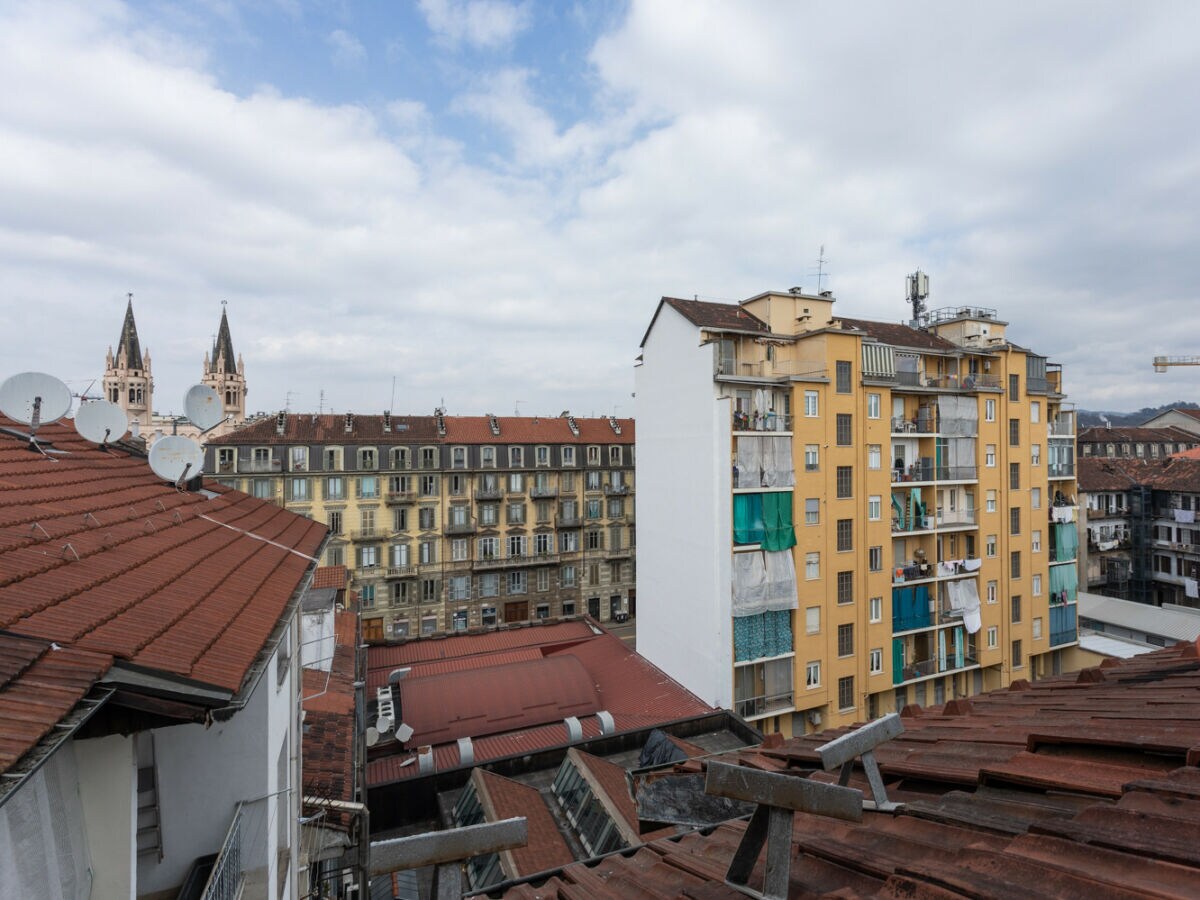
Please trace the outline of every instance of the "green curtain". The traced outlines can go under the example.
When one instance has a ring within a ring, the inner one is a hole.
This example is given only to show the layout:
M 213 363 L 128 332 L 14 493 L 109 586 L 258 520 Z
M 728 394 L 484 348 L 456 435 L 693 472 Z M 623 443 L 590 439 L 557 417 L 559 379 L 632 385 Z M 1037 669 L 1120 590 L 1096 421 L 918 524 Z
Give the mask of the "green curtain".
M 1078 575 L 1076 566 L 1071 564 L 1051 565 L 1049 571 L 1050 604 L 1057 604 L 1067 602 L 1075 602 L 1077 597 Z
M 1060 562 L 1076 558 L 1078 547 L 1078 535 L 1076 524 L 1072 522 L 1054 524 L 1056 558 Z
M 733 623 L 735 662 L 742 662 L 767 657 L 779 656 L 793 651 L 793 641 L 790 611 L 781 610 L 734 618 Z
M 761 543 L 764 538 L 763 495 L 756 493 L 751 494 L 737 494 L 733 496 L 734 526 L 734 543 L 739 544 Z
M 762 516 L 765 527 L 765 535 L 762 542 L 763 549 L 767 551 L 786 551 L 797 544 L 792 515 L 792 492 L 773 492 L 762 495 Z

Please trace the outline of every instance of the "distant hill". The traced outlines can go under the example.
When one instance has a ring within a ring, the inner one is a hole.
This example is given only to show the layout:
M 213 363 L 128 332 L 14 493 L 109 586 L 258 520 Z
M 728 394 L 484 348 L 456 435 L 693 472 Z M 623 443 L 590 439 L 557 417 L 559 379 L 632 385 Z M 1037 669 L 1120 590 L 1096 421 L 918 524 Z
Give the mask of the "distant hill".
M 1134 412 L 1099 411 L 1077 410 L 1078 424 L 1079 428 L 1102 426 L 1106 418 L 1113 427 L 1130 427 L 1140 425 L 1157 415 L 1170 409 L 1183 408 L 1200 409 L 1200 403 L 1185 401 L 1179 401 L 1152 408 L 1148 407 Z

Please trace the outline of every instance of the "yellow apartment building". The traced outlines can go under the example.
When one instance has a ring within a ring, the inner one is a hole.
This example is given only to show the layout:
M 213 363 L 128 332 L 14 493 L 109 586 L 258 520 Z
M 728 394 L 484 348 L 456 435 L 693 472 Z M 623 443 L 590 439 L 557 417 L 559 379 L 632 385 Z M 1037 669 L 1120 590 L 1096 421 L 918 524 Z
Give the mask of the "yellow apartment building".
M 620 620 L 635 612 L 634 424 L 633 419 L 557 417 L 319 415 L 280 413 L 209 442 L 205 467 L 218 481 L 328 524 L 333 534 L 322 564 L 347 566 L 362 608 L 365 637 L 380 640 L 587 613 L 599 621 Z
M 1061 367 L 1011 341 L 995 310 L 964 307 L 923 312 L 908 325 L 842 318 L 831 293 L 767 292 L 735 305 L 663 298 L 646 333 L 637 378 L 639 433 L 637 475 L 643 502 L 639 554 L 639 651 L 707 701 L 729 707 L 769 731 L 797 734 L 875 717 L 910 704 L 937 704 L 1060 670 L 1062 650 L 1076 642 L 1076 500 L 1073 414 L 1064 400 Z

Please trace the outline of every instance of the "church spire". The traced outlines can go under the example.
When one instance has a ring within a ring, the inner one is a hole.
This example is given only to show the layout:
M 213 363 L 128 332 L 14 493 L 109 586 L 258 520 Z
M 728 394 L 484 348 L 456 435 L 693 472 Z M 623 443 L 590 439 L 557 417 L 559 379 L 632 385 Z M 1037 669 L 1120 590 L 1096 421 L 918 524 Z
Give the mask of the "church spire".
M 225 308 L 223 303 L 222 315 L 218 333 L 215 340 L 209 366 L 209 371 L 215 373 L 219 371 L 228 374 L 238 374 L 237 359 L 233 351 L 231 336 Z
M 129 293 L 126 313 L 117 347 L 117 355 L 119 359 L 123 351 L 125 358 L 125 366 L 131 369 L 140 370 L 144 368 L 142 354 L 132 307 L 132 293 Z

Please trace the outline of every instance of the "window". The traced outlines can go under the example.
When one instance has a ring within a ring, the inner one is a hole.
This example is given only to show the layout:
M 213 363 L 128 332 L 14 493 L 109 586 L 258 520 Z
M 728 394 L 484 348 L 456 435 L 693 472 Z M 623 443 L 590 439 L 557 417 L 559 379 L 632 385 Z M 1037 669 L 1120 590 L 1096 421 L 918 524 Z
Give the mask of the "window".
M 987 444 L 985 447 L 985 467 L 996 467 L 996 444 Z
M 422 602 L 435 602 L 439 600 L 440 596 L 440 582 L 436 579 L 427 578 L 421 580 L 421 598 Z
M 339 447 L 329 447 L 324 449 L 323 458 L 323 468 L 327 471 L 337 471 L 342 469 L 342 449 Z
M 367 499 L 379 498 L 379 479 L 374 476 L 362 476 L 358 478 L 358 493 L 360 498 Z
M 550 570 L 543 568 L 537 570 L 536 589 L 539 592 L 545 592 L 549 590 L 550 584 Z M 539 616 L 539 618 L 544 618 L 547 616 Z
M 585 516 L 589 519 L 601 518 L 602 502 L 600 499 L 587 499 L 585 505 Z
M 1031 447 L 1031 466 L 1035 467 L 1040 466 L 1041 454 L 1041 444 L 1033 444 Z
M 390 450 L 390 467 L 395 470 L 410 468 L 410 460 L 408 447 L 395 447 Z
M 601 473 L 598 471 L 588 471 L 586 474 L 586 490 L 590 492 L 599 491 L 601 488 Z
M 470 593 L 469 585 L 470 579 L 466 574 L 459 576 L 453 576 L 448 579 L 448 600 L 463 601 L 469 599 Z
M 487 446 L 481 448 L 481 467 L 486 468 L 495 468 L 496 462 L 495 447 Z
M 420 495 L 424 497 L 438 496 L 438 475 L 422 475 L 419 482 L 419 486 Z
M 308 478 L 293 478 L 288 479 L 289 491 L 288 501 L 299 501 L 301 502 L 310 500 L 310 482 Z
M 418 512 L 418 526 L 420 530 L 433 530 L 436 526 L 436 510 L 431 507 L 421 508 Z
M 421 617 L 421 634 L 424 635 L 433 634 L 437 629 L 437 620 L 436 616 Z
M 852 483 L 853 473 L 853 466 L 838 466 L 836 469 L 836 494 L 837 498 L 842 499 L 853 497 Z
M 815 525 L 819 524 L 820 514 L 819 512 L 820 502 L 819 498 L 805 498 L 805 525 Z
M 1022 620 L 1022 599 L 1020 595 L 1012 595 L 1010 608 L 1011 612 L 1011 620 L 1012 624 L 1020 624 Z
M 574 601 L 562 601 L 562 616 L 572 616 L 576 614 L 576 605 Z
M 507 593 L 510 595 L 522 595 L 528 593 L 527 574 L 525 571 L 508 572 L 507 579 Z
M 479 560 L 492 560 L 498 558 L 499 552 L 499 539 L 496 537 L 482 537 L 477 539 L 477 551 Z
M 873 495 L 868 497 L 868 519 L 872 521 L 876 521 L 881 519 L 881 512 L 882 508 L 881 495 Z
M 854 628 L 853 623 L 838 624 L 837 633 L 837 651 L 839 657 L 845 657 L 853 655 L 854 651 L 854 638 L 853 634 Z
M 328 526 L 331 534 L 341 534 L 343 530 L 343 520 L 341 511 L 331 511 L 327 513 L 328 521 Z
M 1041 540 L 1042 534 L 1041 530 L 1034 530 L 1032 533 L 1032 552 L 1041 552 Z
M 819 552 L 806 552 L 805 569 L 805 576 L 806 580 L 814 580 L 820 578 L 820 556 Z
M 364 546 L 359 549 L 359 568 L 374 568 L 378 566 L 378 548 L 374 546 Z
M 600 465 L 600 447 L 596 445 L 589 445 L 587 448 L 587 464 L 590 466 L 596 466 Z
M 1008 377 L 1008 399 L 1011 401 L 1015 401 L 1019 399 L 1019 376 L 1016 374 L 1010 374 Z
M 838 552 L 844 552 L 853 550 L 853 523 L 851 519 L 842 519 L 837 521 L 836 526 L 836 534 L 837 548 Z
M 850 446 L 852 443 L 852 415 L 839 413 L 836 417 L 836 442 L 838 446 Z
M 805 447 L 805 471 L 814 472 L 819 470 L 819 447 L 815 444 L 807 444 Z
M 847 394 L 851 393 L 852 365 L 850 361 L 839 360 L 835 362 L 835 373 L 836 389 L 837 393 Z
M 364 509 L 360 511 L 360 529 L 363 536 L 371 536 L 375 530 L 375 509 Z
M 805 417 L 818 417 L 819 411 L 818 392 L 814 390 L 806 390 L 804 394 L 804 413 Z
M 868 556 L 869 571 L 876 572 L 882 571 L 883 567 L 883 546 L 869 547 Z
M 993 534 L 994 535 L 987 535 L 985 540 L 986 554 L 987 558 L 994 558 L 997 554 L 997 536 Z
M 419 563 L 423 565 L 433 564 L 437 562 L 437 556 L 438 540 L 425 540 L 418 543 Z
M 1041 509 L 1041 499 L 1042 493 L 1040 487 L 1035 487 L 1031 489 L 1031 505 L 1033 509 Z
M 508 493 L 522 493 L 524 489 L 524 478 L 523 473 L 509 473 L 507 481 L 507 487 Z
M 412 583 L 404 581 L 390 583 L 390 589 L 389 604 L 393 606 L 405 605 L 412 602 L 414 595 Z
M 525 521 L 525 503 L 515 501 L 507 504 L 507 520 L 508 524 L 523 524 Z
M 1031 577 L 1031 581 L 1032 587 L 1031 592 L 1033 596 L 1037 597 L 1042 595 L 1042 578 L 1041 574 L 1033 574 Z
M 451 469 L 465 469 L 467 466 L 467 453 L 465 447 L 452 447 L 452 456 Z
M 1016 418 L 1009 418 L 1009 445 L 1016 448 L 1020 443 L 1020 420 Z
M 540 533 L 535 536 L 535 554 L 543 556 L 553 553 L 553 546 L 554 542 L 552 533 Z
M 368 584 L 360 586 L 360 597 L 361 605 L 365 608 L 374 608 L 376 599 L 375 592 L 375 585 Z
M 579 551 L 579 533 L 574 531 L 560 532 L 559 541 L 560 552 L 566 553 Z
M 438 447 L 423 447 L 420 451 L 420 467 L 423 469 L 433 469 L 438 467 Z
M 377 457 L 375 448 L 360 448 L 358 455 L 359 468 L 362 470 L 374 470 L 377 466 Z
M 882 648 L 875 648 L 870 650 L 869 655 L 869 665 L 871 674 L 879 674 L 883 672 L 883 659 Z
M 996 403 L 995 399 L 990 398 L 985 400 L 985 421 L 990 422 L 994 422 L 996 418 Z
M 1009 484 L 1010 490 L 1020 490 L 1020 464 L 1015 462 L 1009 464 Z
M 847 711 L 854 708 L 854 680 L 853 676 L 846 676 L 838 680 L 838 697 L 839 711 Z
M 1012 641 L 1012 649 L 1011 664 L 1013 669 L 1023 667 L 1022 641 L 1018 640 Z
M 842 571 L 837 573 L 837 604 L 848 604 L 853 602 L 853 571 Z
M 1043 620 L 1039 617 L 1035 617 L 1032 621 L 1032 636 L 1034 640 L 1038 640 L 1042 638 Z
M 576 463 L 575 458 L 575 448 L 572 446 L 563 446 L 561 450 L 562 466 L 574 467 Z
M 1016 579 L 1021 577 L 1021 556 L 1020 551 L 1012 551 L 1010 555 L 1010 577 Z
M 1020 528 L 1020 507 L 1010 507 L 1010 535 L 1018 535 L 1021 533 Z
M 877 393 L 868 393 L 867 397 L 868 403 L 868 410 L 867 414 L 869 419 L 879 419 L 881 416 L 881 395 Z
M 509 447 L 509 467 L 522 467 L 524 464 L 524 448 L 519 446 Z
M 870 622 L 878 622 L 882 620 L 882 597 L 872 597 L 869 601 L 869 618 Z
M 575 587 L 577 582 L 576 567 L 571 565 L 561 567 L 560 574 L 560 587 L 564 588 Z
M 806 664 L 806 689 L 819 688 L 821 684 L 821 670 L 820 661 L 811 661 Z
M 469 559 L 469 543 L 467 539 L 463 538 L 456 538 L 451 541 L 451 559 L 454 561 L 465 561 Z
M 345 490 L 344 481 L 341 476 L 330 476 L 325 479 L 324 490 L 326 500 L 345 500 Z
M 599 530 L 590 530 L 585 533 L 585 549 L 592 550 L 596 550 L 603 549 L 603 533 Z
M 987 649 L 996 649 L 998 645 L 998 626 L 990 626 L 987 630 Z
M 821 610 L 819 606 L 806 607 L 806 634 L 816 634 L 820 632 Z
M 986 592 L 986 602 L 993 605 L 997 603 L 998 593 L 998 583 L 993 580 L 987 583 Z
M 508 558 L 521 558 L 527 556 L 527 537 L 523 535 L 510 535 L 507 539 L 506 546 Z
M 868 468 L 872 470 L 879 470 L 881 467 L 881 445 L 876 444 L 872 444 L 868 446 Z
M 618 466 L 622 465 L 622 447 L 619 445 L 611 445 L 609 448 L 609 465 Z
M 498 524 L 498 517 L 499 505 L 495 503 L 483 503 L 478 506 L 479 523 L 486 526 Z
M 1041 405 L 1040 401 L 1032 401 L 1030 405 L 1030 421 L 1033 423 L 1040 423 L 1040 415 Z
M 993 513 L 997 511 L 997 491 L 993 489 L 988 489 L 986 495 L 986 512 Z

